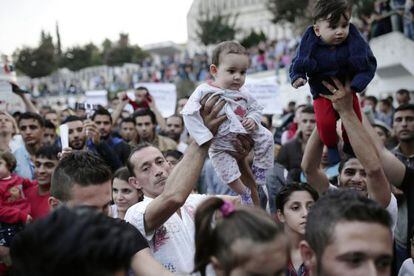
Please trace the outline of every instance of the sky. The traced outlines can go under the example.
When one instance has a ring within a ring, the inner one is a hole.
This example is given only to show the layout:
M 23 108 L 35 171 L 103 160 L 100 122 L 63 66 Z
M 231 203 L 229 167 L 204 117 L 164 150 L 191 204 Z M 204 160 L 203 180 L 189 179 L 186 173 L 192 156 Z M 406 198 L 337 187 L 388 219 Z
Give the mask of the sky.
M 180 43 L 187 42 L 187 32 L 186 17 L 193 0 L 54 0 L 0 0 L 0 53 L 7 54 L 12 54 L 15 49 L 24 46 L 34 47 L 38 45 L 41 30 L 51 33 L 56 43 L 55 29 L 56 21 L 59 25 L 60 35 L 63 49 L 77 45 L 82 45 L 92 42 L 100 46 L 104 39 L 108 38 L 113 41 L 118 40 L 120 32 L 129 33 L 130 43 L 142 46 L 154 43 L 169 41 Z

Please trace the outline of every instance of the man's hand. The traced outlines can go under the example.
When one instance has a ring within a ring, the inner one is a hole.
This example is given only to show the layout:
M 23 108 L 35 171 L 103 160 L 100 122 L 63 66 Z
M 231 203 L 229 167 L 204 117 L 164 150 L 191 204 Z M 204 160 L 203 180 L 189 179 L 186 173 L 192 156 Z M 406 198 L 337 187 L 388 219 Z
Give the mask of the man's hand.
M 239 134 L 235 140 L 234 139 L 233 144 L 235 151 L 228 151 L 227 153 L 234 157 L 237 161 L 242 161 L 247 157 L 254 145 L 254 141 L 253 140 L 250 136 L 242 134 Z
M 336 87 L 336 88 L 330 84 L 324 81 L 322 82 L 323 84 L 333 95 L 319 95 L 330 100 L 331 101 L 334 108 L 338 113 L 341 113 L 345 111 L 352 111 L 353 109 L 353 98 L 352 91 L 350 88 L 350 84 L 348 81 L 345 86 L 336 78 L 332 78 L 333 81 Z
M 224 115 L 217 117 L 218 113 L 221 111 L 225 104 L 225 101 L 220 99 L 218 95 L 213 97 L 209 100 L 208 100 L 211 94 L 206 94 L 200 102 L 201 106 L 200 113 L 201 117 L 203 118 L 204 124 L 212 133 L 214 135 L 216 134 L 219 127 L 227 118 L 226 115 Z
M 18 84 L 12 81 L 9 81 L 10 84 L 12 88 L 12 92 L 16 94 L 20 97 L 22 97 L 25 95 L 23 94 L 28 94 L 29 92 L 25 90 L 22 90 L 18 85 Z
M 300 78 L 296 79 L 293 83 L 292 86 L 296 89 L 306 84 L 307 82 L 307 80 L 302 78 Z
M 119 92 L 117 95 L 120 101 L 119 102 L 118 106 L 120 106 L 125 107 L 127 103 L 128 105 L 129 99 L 127 94 L 124 90 L 123 92 Z
M 98 145 L 100 142 L 100 133 L 98 128 L 96 124 L 93 122 L 89 120 L 87 120 L 84 124 L 84 128 L 86 132 L 87 137 L 92 140 L 93 144 Z
M 253 119 L 249 118 L 244 118 L 242 122 L 243 127 L 249 132 L 250 132 L 254 131 L 257 127 L 256 123 Z
M 60 151 L 58 154 L 58 160 L 60 160 L 64 158 L 70 154 L 71 154 L 73 150 L 72 149 L 71 147 L 66 147 L 68 148 L 63 148 L 61 153 Z
M 156 109 L 156 106 L 154 98 L 149 94 L 151 93 L 147 93 L 146 98 L 147 103 L 149 107 L 151 110 Z

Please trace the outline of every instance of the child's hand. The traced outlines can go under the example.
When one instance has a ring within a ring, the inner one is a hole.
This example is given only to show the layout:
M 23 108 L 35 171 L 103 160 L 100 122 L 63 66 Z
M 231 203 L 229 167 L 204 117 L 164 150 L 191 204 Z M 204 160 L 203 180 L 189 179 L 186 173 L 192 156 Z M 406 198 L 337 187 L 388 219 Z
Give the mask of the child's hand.
M 306 84 L 307 82 L 307 80 L 302 78 L 297 78 L 299 79 L 296 79 L 292 85 L 295 89 L 296 89 Z
M 27 215 L 26 222 L 24 223 L 28 224 L 32 222 L 33 220 L 33 218 L 29 215 Z
M 250 132 L 256 129 L 256 124 L 254 120 L 250 118 L 244 118 L 242 122 L 243 127 L 249 132 Z

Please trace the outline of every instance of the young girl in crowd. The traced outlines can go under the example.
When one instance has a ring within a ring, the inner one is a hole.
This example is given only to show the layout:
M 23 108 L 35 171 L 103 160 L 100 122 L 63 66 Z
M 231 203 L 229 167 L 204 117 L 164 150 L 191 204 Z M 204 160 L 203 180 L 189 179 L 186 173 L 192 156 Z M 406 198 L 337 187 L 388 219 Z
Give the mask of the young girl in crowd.
M 304 239 L 307 215 L 311 207 L 319 197 L 317 191 L 307 184 L 301 184 L 293 183 L 293 184 L 285 186 L 280 190 L 276 197 L 277 216 L 280 222 L 283 222 L 285 233 L 290 241 L 291 242 L 290 253 L 288 260 L 288 264 L 285 275 L 288 276 L 308 276 L 309 272 L 303 263 L 299 249 L 299 243 Z
M 250 63 L 249 57 L 246 49 L 237 42 L 231 41 L 226 41 L 217 45 L 213 52 L 212 63 L 210 67 L 210 71 L 214 78 L 212 82 L 204 83 L 197 87 L 182 110 L 183 117 L 185 125 L 192 137 L 200 145 L 212 140 L 209 152 L 213 167 L 223 182 L 228 184 L 233 190 L 241 196 L 243 204 L 252 204 L 251 190 L 244 185 L 240 178 L 241 174 L 237 162 L 229 153 L 235 151 L 233 143 L 238 134 L 248 134 L 254 141 L 254 149 L 253 172 L 257 183 L 264 186 L 266 169 L 272 168 L 274 160 L 273 151 L 273 137 L 270 131 L 261 125 L 261 112 L 262 108 L 243 86 Z M 211 94 L 210 98 L 217 95 L 226 102 L 221 114 L 226 114 L 227 119 L 219 128 L 215 138 L 204 124 L 199 112 L 201 107 L 200 102 L 206 94 Z
M 252 208 L 242 207 L 236 209 L 232 202 L 215 197 L 213 197 L 204 201 L 197 209 L 195 216 L 195 241 L 196 245 L 195 260 L 195 272 L 200 272 L 202 276 L 211 274 L 207 266 L 211 264 L 216 276 L 229 275 L 282 275 L 286 267 L 288 247 L 288 243 L 281 227 L 274 222 L 264 211 L 256 207 Z
M 35 183 L 29 180 L 24 179 L 17 175 L 12 173 L 16 166 L 16 160 L 12 153 L 6 151 L 4 152 L 0 152 L 0 246 L 4 246 L 9 247 L 12 240 L 16 233 L 17 233 L 23 229 L 24 224 L 31 222 L 32 218 L 30 214 L 31 210 L 30 204 L 24 193 L 24 190 L 35 185 Z
M 141 191 L 135 188 L 128 183 L 128 181 L 130 174 L 126 167 L 122 167 L 115 172 L 113 177 L 112 184 L 112 198 L 114 203 L 110 209 L 110 217 L 124 219 L 126 212 L 128 208 L 137 203 L 143 199 L 143 195 Z
M 331 94 L 336 91 L 328 91 L 323 82 L 332 83 L 331 77 L 337 77 L 343 84 L 347 80 L 351 80 L 351 91 L 358 93 L 363 91 L 374 77 L 376 68 L 376 60 L 368 44 L 354 25 L 350 23 L 351 13 L 351 6 L 347 0 L 317 0 L 314 10 L 314 25 L 309 27 L 304 34 L 290 68 L 290 76 L 293 88 L 297 88 L 304 85 L 309 77 L 309 86 L 314 99 L 315 118 L 319 135 L 322 141 L 329 148 L 329 157 L 331 164 L 339 163 L 340 159 L 337 147 L 338 139 L 336 132 L 336 121 L 338 116 L 330 101 L 322 96 Z M 353 154 L 352 147 L 343 128 L 344 152 Z M 353 97 L 353 108 L 361 121 L 361 113 L 358 98 L 354 92 Z

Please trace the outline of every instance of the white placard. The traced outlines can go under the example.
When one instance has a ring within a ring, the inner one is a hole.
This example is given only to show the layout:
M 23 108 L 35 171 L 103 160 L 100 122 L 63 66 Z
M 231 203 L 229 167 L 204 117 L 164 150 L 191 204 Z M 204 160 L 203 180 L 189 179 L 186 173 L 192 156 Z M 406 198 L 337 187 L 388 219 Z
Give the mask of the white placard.
M 61 141 L 62 149 L 70 147 L 69 146 L 69 142 L 68 125 L 66 124 L 61 124 L 59 128 L 59 132 Z
M 15 112 L 16 111 L 25 112 L 26 108 L 23 102 L 19 96 L 12 92 L 12 89 L 10 83 L 6 80 L 0 80 L 0 109 L 2 110 L 6 110 L 11 113 Z
M 107 94 L 109 93 L 105 90 L 91 90 L 85 92 L 85 103 L 97 105 L 101 105 L 104 107 L 106 107 L 108 103 Z
M 142 86 L 145 87 L 149 90 L 150 94 L 154 99 L 156 104 L 157 109 L 161 112 L 162 116 L 166 118 L 174 114 L 175 114 L 177 96 L 176 93 L 176 87 L 174 84 L 166 83 L 139 83 L 135 85 L 135 88 Z
M 280 98 L 280 93 L 278 85 L 271 83 L 266 83 L 253 82 L 245 84 L 246 89 L 248 89 L 249 93 L 257 100 L 260 105 L 264 107 L 263 114 L 277 114 L 282 112 L 283 106 L 283 102 Z

